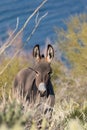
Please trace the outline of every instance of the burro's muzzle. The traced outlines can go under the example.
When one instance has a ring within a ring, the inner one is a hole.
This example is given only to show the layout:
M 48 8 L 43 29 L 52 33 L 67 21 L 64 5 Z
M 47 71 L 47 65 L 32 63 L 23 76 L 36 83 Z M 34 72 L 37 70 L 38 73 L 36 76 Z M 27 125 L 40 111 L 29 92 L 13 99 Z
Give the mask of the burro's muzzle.
M 38 87 L 39 93 L 40 91 L 41 96 L 45 96 L 47 91 L 46 88 L 46 84 L 43 82 L 41 82 Z

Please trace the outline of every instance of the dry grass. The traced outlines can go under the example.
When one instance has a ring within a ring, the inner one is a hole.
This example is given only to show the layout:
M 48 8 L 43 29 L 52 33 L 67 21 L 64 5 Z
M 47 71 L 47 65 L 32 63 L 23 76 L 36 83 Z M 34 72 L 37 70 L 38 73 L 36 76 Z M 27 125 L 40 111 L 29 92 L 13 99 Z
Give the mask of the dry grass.
M 9 94 L 9 96 L 7 99 L 5 91 L 3 89 L 3 96 L 0 105 L 0 130 L 37 130 L 40 128 L 41 128 L 41 130 L 77 130 L 77 129 L 82 130 L 87 130 L 87 102 L 84 102 L 83 105 L 81 105 L 77 103 L 72 100 L 68 101 L 64 100 L 60 102 L 58 102 L 58 98 L 57 98 L 58 93 L 56 93 L 56 103 L 54 108 L 53 109 L 52 117 L 51 118 L 47 118 L 49 117 L 49 110 L 47 115 L 44 115 L 44 104 L 46 108 L 46 106 L 44 102 L 40 102 L 40 100 L 33 104 L 33 102 L 30 103 L 25 100 L 26 99 L 21 96 L 20 96 L 19 92 L 15 94 Z

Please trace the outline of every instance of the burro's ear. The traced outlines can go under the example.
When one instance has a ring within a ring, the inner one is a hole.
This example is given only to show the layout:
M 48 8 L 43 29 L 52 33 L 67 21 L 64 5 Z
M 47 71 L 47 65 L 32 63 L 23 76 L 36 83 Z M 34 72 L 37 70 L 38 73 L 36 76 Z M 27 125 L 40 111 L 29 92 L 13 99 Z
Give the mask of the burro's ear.
M 50 63 L 54 57 L 54 50 L 52 46 L 53 45 L 48 44 L 47 48 L 46 57 L 47 61 Z
M 33 51 L 33 57 L 37 60 L 41 59 L 40 58 L 40 49 L 38 44 L 34 46 Z

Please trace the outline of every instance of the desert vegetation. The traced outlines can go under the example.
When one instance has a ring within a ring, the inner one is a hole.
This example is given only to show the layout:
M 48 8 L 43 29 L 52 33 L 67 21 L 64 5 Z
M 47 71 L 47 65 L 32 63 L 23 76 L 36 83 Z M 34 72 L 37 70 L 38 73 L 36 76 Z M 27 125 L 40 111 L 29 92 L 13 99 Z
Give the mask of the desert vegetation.
M 56 57 L 52 63 L 53 72 L 51 76 L 55 92 L 55 96 L 56 100 L 55 102 L 55 106 L 53 109 L 52 117 L 50 119 L 49 114 L 49 110 L 46 117 L 46 114 L 45 116 L 43 111 L 44 107 L 44 103 L 38 104 L 40 105 L 34 104 L 32 108 L 32 102 L 28 103 L 24 98 L 17 93 L 16 96 L 12 91 L 12 86 L 14 77 L 18 71 L 33 64 L 33 60 L 29 54 L 22 50 L 23 49 L 22 46 L 18 46 L 14 47 L 13 44 L 7 44 L 4 48 L 0 48 L 0 130 L 36 130 L 40 128 L 42 130 L 87 130 L 87 16 L 86 14 L 82 14 L 78 16 L 73 16 L 68 19 L 65 23 L 66 29 L 60 28 L 55 28 L 56 33 L 58 38 L 55 43 L 54 46 L 54 50 L 59 53 L 55 53 Z M 28 40 L 30 39 L 43 17 L 39 20 L 39 22 L 37 18 L 37 23 L 34 29 L 31 34 L 28 38 Z M 12 54 L 9 55 L 8 54 L 2 52 L 10 51 L 5 49 L 8 45 L 12 47 L 11 48 L 9 48 L 13 50 Z M 21 51 L 21 49 L 24 53 L 17 53 Z M 14 40 L 14 46 L 17 41 Z M 13 53 L 15 50 L 15 54 L 14 56 Z M 12 58 L 11 60 L 12 56 L 13 54 L 13 59 Z M 13 35 L 12 38 L 13 40 Z M 18 52 L 17 50 L 18 47 Z

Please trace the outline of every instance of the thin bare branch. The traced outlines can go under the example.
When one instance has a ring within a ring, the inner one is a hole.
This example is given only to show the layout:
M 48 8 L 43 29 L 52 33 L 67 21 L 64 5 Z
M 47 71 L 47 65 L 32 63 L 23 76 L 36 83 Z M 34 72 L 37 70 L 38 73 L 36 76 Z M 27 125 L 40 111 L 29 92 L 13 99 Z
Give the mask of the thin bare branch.
M 19 17 L 17 17 L 17 21 L 15 30 L 13 32 L 10 36 L 11 37 L 13 37 L 15 33 L 18 28 L 19 22 Z M 10 40 L 10 39 L 9 38 L 9 40 Z
M 19 31 L 9 43 L 9 44 L 5 46 L 2 50 L 1 52 L 0 50 L 0 56 L 5 50 L 5 49 L 12 45 L 12 44 L 14 41 L 23 31 L 31 19 L 39 10 L 47 1 L 48 0 L 44 0 L 35 10 L 28 18 L 21 29 Z
M 37 20 L 36 24 L 31 33 L 27 39 L 26 41 L 28 42 L 29 41 L 31 37 L 34 33 L 39 25 L 42 19 L 47 16 L 48 12 L 46 13 L 42 16 L 38 19 L 40 20 Z
M 19 50 L 18 50 L 11 59 L 6 65 L 0 73 L 1 76 L 7 68 L 11 63 L 16 56 L 19 52 Z
M 35 24 L 37 24 L 38 19 L 39 15 L 39 11 L 38 10 L 35 20 Z
M 17 16 L 17 20 L 16 27 L 8 39 L 8 40 L 0 49 L 0 56 L 2 54 L 6 47 L 7 46 L 8 46 L 10 41 L 13 37 L 18 28 L 19 22 L 19 18 Z

